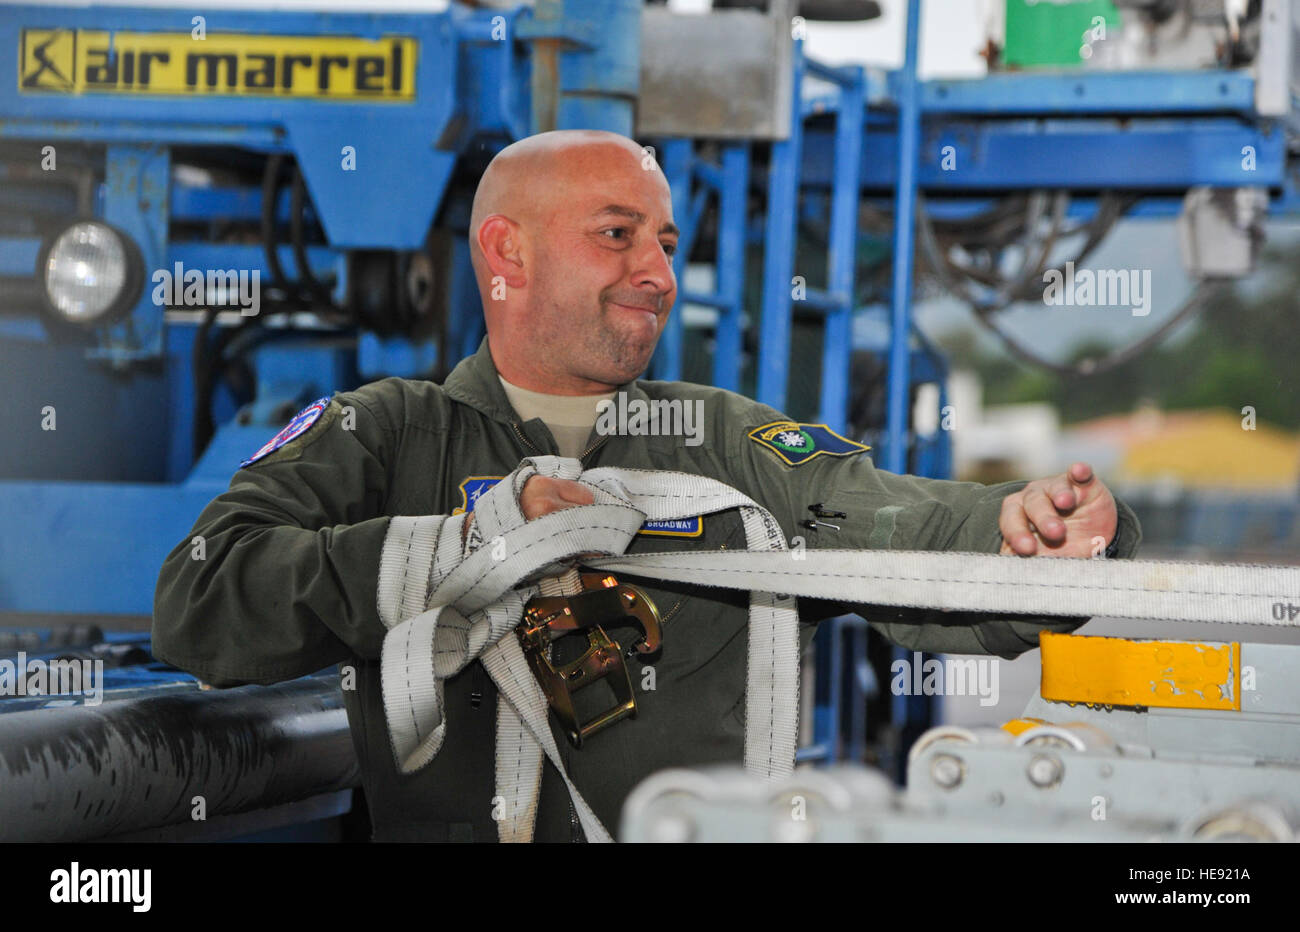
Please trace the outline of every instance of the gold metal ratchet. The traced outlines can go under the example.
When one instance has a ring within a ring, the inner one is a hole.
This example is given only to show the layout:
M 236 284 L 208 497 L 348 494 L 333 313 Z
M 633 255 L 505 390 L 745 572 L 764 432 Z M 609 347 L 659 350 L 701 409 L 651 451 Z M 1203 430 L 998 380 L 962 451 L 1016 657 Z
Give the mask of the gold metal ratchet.
M 569 596 L 537 596 L 527 603 L 522 620 L 516 630 L 528 662 L 571 744 L 580 749 L 587 738 L 624 718 L 636 717 L 637 705 L 624 657 L 653 655 L 662 648 L 662 631 L 658 609 L 650 598 L 636 586 L 620 583 L 611 574 L 581 573 L 583 591 Z M 573 697 L 576 692 L 605 679 L 614 693 L 614 705 L 585 722 L 579 720 Z M 586 651 L 578 658 L 557 668 L 548 657 L 550 645 L 561 637 L 585 631 L 589 643 Z M 609 636 L 601 625 L 612 628 L 629 624 L 640 627 L 640 636 L 626 650 Z

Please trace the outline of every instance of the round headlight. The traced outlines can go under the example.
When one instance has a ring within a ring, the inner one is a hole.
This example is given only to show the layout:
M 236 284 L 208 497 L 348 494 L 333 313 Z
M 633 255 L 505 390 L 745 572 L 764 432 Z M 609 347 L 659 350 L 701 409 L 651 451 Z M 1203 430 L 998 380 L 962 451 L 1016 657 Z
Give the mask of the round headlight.
M 59 321 L 84 326 L 90 326 L 107 322 L 130 308 L 138 300 L 142 279 L 138 251 L 126 236 L 101 221 L 84 220 L 72 223 L 57 234 L 41 254 L 39 272 L 49 309 Z

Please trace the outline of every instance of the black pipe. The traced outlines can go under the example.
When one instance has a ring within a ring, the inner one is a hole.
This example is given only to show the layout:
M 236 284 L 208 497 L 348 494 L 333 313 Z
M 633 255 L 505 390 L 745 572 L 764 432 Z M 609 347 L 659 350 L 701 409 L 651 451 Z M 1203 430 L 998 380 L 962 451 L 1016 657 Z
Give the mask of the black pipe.
M 196 462 L 202 455 L 215 432 L 215 425 L 211 405 L 213 363 L 211 359 L 212 350 L 209 335 L 220 309 L 214 305 L 206 310 L 203 320 L 195 335 L 191 355 L 194 398 L 194 408 L 192 428 L 192 440 L 193 457 Z
M 284 162 L 284 155 L 274 154 L 268 158 L 264 171 L 262 190 L 261 217 L 261 230 L 263 245 L 272 287 L 283 291 L 287 302 L 295 301 L 297 288 L 296 283 L 289 283 L 285 277 L 277 252 L 278 240 L 275 229 L 276 219 L 275 212 L 278 195 L 281 185 L 281 168 Z
M 317 304 L 333 308 L 333 300 L 330 290 L 314 273 L 311 267 L 305 243 L 304 222 L 306 194 L 305 179 L 299 166 L 295 165 L 291 184 L 290 199 L 290 237 L 293 254 L 298 267 L 299 280 L 304 283 Z
M 249 686 L 108 702 L 98 706 L 80 706 L 0 714 L 0 842 L 29 841 L 52 842 L 84 841 L 192 821 L 196 797 L 203 797 L 207 817 L 261 809 L 359 785 L 359 773 L 337 676 L 321 675 L 272 686 Z

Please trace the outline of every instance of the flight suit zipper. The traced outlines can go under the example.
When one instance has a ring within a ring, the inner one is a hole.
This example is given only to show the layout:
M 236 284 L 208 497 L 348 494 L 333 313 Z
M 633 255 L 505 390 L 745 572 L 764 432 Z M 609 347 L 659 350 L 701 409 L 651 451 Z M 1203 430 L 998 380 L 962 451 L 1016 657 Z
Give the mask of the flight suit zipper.
M 577 458 L 581 461 L 607 441 L 608 437 L 607 435 L 602 435 L 586 450 Z
M 520 425 L 516 422 L 511 422 L 511 426 L 514 431 L 523 444 L 530 448 L 536 453 L 540 455 L 545 455 L 522 431 Z
M 522 443 L 540 455 L 545 455 L 522 431 L 520 423 L 515 422 L 511 422 L 510 426 Z M 584 451 L 577 458 L 581 461 L 607 441 L 608 435 L 602 435 Z

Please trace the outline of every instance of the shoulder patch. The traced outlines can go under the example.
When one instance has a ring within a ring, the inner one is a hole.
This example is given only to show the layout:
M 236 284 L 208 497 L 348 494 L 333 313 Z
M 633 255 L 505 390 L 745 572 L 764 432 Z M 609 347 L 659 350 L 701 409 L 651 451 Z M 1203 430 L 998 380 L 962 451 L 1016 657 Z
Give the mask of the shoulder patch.
M 321 397 L 298 413 L 281 431 L 250 457 L 240 463 L 240 467 L 246 467 L 268 455 L 303 434 L 313 426 L 323 413 L 330 403 L 330 397 Z
M 771 450 L 787 465 L 799 466 L 821 455 L 836 456 L 846 456 L 870 450 L 869 446 L 855 442 L 840 435 L 824 424 L 797 423 L 792 421 L 777 421 L 752 429 L 748 435 L 752 441 Z
M 505 476 L 471 476 L 463 480 L 459 486 L 463 502 L 450 513 L 454 515 L 473 510 L 479 498 Z

